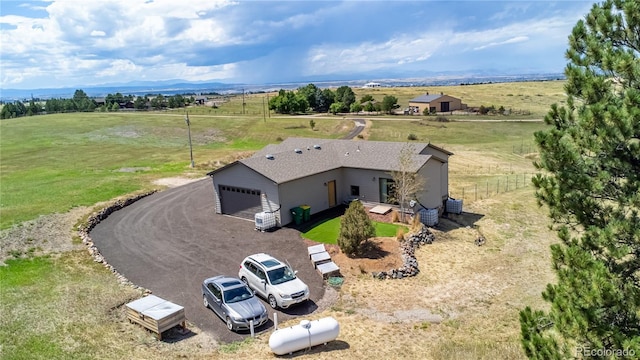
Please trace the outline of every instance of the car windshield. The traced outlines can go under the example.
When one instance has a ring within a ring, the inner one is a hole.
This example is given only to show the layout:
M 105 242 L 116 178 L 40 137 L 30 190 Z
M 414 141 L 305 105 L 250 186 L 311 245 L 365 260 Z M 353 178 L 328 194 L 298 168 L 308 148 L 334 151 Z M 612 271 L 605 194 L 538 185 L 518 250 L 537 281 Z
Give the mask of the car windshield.
M 244 286 L 228 290 L 224 292 L 224 299 L 225 303 L 233 303 L 245 300 L 250 298 L 254 295 Z
M 287 266 L 272 270 L 268 272 L 268 276 L 271 284 L 275 285 L 290 281 L 296 278 L 296 277 L 292 270 Z

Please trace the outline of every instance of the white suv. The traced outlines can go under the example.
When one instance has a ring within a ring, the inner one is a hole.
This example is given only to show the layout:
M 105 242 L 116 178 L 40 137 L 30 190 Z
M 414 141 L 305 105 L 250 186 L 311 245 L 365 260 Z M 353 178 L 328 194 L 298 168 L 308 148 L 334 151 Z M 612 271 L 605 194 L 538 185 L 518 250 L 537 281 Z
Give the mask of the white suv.
M 239 272 L 238 277 L 261 296 L 268 300 L 269 305 L 274 309 L 278 307 L 285 309 L 294 304 L 300 303 L 309 299 L 309 291 L 308 286 L 297 277 L 295 272 L 287 265 L 267 254 L 259 253 L 247 257 L 242 261 Z

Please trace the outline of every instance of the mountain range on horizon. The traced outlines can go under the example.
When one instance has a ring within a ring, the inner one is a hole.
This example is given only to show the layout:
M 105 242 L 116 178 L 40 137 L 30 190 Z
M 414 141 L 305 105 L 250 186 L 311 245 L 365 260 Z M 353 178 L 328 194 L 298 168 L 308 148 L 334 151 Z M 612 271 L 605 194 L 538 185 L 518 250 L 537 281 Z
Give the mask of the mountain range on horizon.
M 142 96 L 149 94 L 161 94 L 165 95 L 215 93 L 227 94 L 250 93 L 276 91 L 281 89 L 290 90 L 312 83 L 321 88 L 345 86 L 359 87 L 368 82 L 376 82 L 386 87 L 429 86 L 449 86 L 453 85 L 527 81 L 543 81 L 564 79 L 564 73 L 491 74 L 488 70 L 471 74 L 440 73 L 424 77 L 405 77 L 378 79 L 374 78 L 362 79 L 337 78 L 323 79 L 318 77 L 305 81 L 259 84 L 230 83 L 201 81 L 197 82 L 177 79 L 160 81 L 137 81 L 86 86 L 55 88 L 25 89 L 0 89 L 0 101 L 22 101 L 32 99 L 71 98 L 76 90 L 81 89 L 90 97 L 103 97 L 109 94 L 119 93 L 126 95 Z

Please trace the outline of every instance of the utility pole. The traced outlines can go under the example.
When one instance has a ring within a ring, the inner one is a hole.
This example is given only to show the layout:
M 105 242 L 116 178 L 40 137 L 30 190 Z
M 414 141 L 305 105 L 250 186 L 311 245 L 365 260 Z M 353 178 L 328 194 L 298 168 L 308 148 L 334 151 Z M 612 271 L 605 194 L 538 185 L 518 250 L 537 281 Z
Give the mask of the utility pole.
M 269 106 L 269 93 L 267 93 L 267 106 L 268 116 L 270 119 L 270 110 L 268 106 Z
M 245 96 L 244 98 L 245 93 L 245 89 L 243 87 L 242 92 L 242 113 L 244 116 L 245 112 Z
M 184 119 L 188 127 L 188 134 L 190 150 L 191 168 L 194 168 L 195 164 L 194 163 L 193 157 L 192 144 L 190 128 L 190 121 L 188 116 L 188 112 L 187 111 Z

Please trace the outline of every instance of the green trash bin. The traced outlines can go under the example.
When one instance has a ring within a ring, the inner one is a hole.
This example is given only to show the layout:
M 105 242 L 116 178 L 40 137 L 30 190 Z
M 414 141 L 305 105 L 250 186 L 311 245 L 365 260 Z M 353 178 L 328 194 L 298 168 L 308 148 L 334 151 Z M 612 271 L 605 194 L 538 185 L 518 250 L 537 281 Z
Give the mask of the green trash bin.
M 300 205 L 301 210 L 302 208 L 303 214 L 303 221 L 305 221 L 305 222 L 310 220 L 310 206 L 306 205 Z
M 303 209 L 299 207 L 295 207 L 290 210 L 293 218 L 296 225 L 300 225 L 302 223 L 303 217 Z

